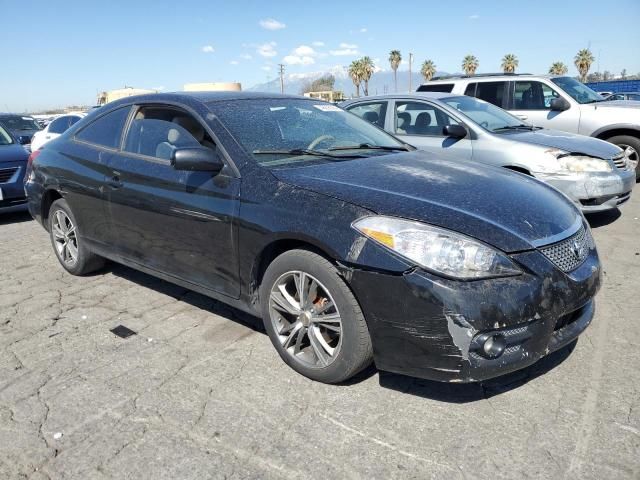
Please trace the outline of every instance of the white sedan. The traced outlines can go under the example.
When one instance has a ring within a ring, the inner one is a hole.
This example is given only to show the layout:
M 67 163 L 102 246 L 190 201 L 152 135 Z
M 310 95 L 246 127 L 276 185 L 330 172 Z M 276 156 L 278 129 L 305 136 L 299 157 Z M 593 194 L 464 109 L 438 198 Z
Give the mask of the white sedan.
M 49 141 L 58 137 L 74 124 L 87 114 L 78 111 L 77 113 L 72 113 L 59 116 L 50 122 L 44 129 L 37 132 L 33 135 L 31 142 L 31 150 L 36 151 Z

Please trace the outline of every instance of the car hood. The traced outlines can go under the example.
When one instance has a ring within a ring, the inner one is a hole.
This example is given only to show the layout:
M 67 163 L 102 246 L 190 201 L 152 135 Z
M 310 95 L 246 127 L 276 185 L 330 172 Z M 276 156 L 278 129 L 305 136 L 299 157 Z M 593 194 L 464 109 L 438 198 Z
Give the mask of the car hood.
M 557 240 L 578 221 L 581 215 L 574 205 L 556 190 L 532 178 L 497 167 L 480 166 L 470 161 L 453 161 L 437 159 L 425 152 L 415 151 L 312 166 L 273 170 L 273 174 L 281 181 L 363 207 L 376 213 L 411 219 L 450 229 L 478 239 L 507 252 L 527 250 Z
M 608 142 L 590 137 L 553 130 L 542 129 L 531 131 L 518 131 L 511 133 L 502 134 L 503 137 L 508 139 L 546 147 L 555 148 L 574 153 L 582 153 L 590 156 L 609 159 L 623 151 L 620 148 Z
M 29 155 L 22 145 L 16 143 L 9 145 L 0 145 L 0 164 L 8 162 L 22 161 L 26 161 Z
M 640 101 L 630 100 L 614 100 L 612 101 L 602 101 L 591 104 L 584 104 L 581 106 L 592 106 L 599 109 L 602 108 L 631 108 L 640 109 Z

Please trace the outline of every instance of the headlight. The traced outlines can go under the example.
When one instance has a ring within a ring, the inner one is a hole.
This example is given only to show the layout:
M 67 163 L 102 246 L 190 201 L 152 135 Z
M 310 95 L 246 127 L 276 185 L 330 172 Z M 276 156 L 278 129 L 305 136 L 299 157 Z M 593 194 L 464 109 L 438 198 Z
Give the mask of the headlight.
M 359 219 L 353 223 L 353 227 L 364 235 L 420 266 L 433 272 L 458 279 L 474 279 L 515 275 L 520 274 L 521 270 L 504 254 L 484 244 L 465 236 L 445 229 L 424 224 L 419 222 L 384 216 L 372 216 Z
M 566 151 L 555 149 L 551 149 L 544 152 L 552 156 L 556 159 L 561 170 L 578 173 L 585 172 L 610 172 L 613 170 L 611 164 L 606 160 L 605 160 L 583 155 L 574 155 Z

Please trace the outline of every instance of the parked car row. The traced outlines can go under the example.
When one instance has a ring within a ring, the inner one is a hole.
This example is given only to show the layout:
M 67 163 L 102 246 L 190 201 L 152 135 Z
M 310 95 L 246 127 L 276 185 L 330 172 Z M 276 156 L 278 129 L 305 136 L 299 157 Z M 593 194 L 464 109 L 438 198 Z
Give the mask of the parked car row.
M 377 106 L 347 105 L 363 118 L 323 101 L 298 97 L 237 92 L 193 93 L 131 97 L 112 102 L 71 125 L 68 130 L 31 154 L 25 184 L 30 214 L 48 230 L 58 262 L 71 274 L 82 275 L 99 269 L 108 258 L 199 292 L 261 317 L 274 347 L 289 366 L 311 379 L 333 383 L 348 379 L 374 361 L 379 369 L 444 381 L 478 381 L 522 368 L 575 340 L 593 319 L 601 269 L 592 234 L 577 204 L 556 188 L 524 174 L 490 164 L 488 150 L 519 150 L 528 158 L 514 165 L 542 175 L 562 168 L 570 178 L 588 171 L 628 182 L 628 168 L 615 166 L 620 149 L 594 140 L 579 144 L 580 139 L 515 124 L 514 117 L 483 102 L 456 94 L 376 98 Z M 436 154 L 416 149 L 411 142 L 442 130 Z M 484 160 L 478 161 L 464 152 L 477 150 Z

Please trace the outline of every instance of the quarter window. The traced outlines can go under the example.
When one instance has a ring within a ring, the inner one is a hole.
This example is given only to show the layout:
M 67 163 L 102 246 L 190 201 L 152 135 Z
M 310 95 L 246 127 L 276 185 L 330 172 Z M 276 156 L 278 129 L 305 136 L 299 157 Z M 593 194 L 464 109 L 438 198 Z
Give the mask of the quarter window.
M 129 113 L 131 107 L 123 107 L 108 113 L 98 118 L 78 132 L 75 136 L 76 139 L 101 146 L 111 148 L 118 148 L 120 144 L 123 128 Z
M 536 81 L 515 81 L 514 102 L 514 110 L 549 110 L 551 102 L 554 98 L 558 98 L 559 94 L 546 84 Z
M 507 82 L 478 82 L 473 96 L 479 98 L 502 108 L 504 108 L 505 92 L 505 86 Z
M 381 128 L 384 128 L 384 125 L 387 108 L 387 102 L 378 102 L 374 103 L 360 104 L 347 109 L 348 111 Z
M 396 128 L 395 133 L 409 135 L 444 136 L 443 130 L 446 125 L 458 124 L 458 122 L 441 110 L 430 104 L 421 102 L 396 102 L 395 118 Z

